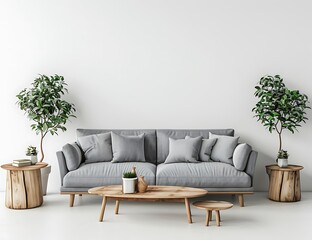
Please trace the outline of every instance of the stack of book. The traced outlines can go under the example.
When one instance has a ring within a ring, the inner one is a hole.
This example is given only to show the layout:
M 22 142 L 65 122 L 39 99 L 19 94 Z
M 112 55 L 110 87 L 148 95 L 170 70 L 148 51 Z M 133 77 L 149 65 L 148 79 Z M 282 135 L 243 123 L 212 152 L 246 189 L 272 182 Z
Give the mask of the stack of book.
M 22 159 L 18 160 L 13 160 L 12 166 L 19 167 L 29 166 L 33 163 L 29 160 L 27 159 Z

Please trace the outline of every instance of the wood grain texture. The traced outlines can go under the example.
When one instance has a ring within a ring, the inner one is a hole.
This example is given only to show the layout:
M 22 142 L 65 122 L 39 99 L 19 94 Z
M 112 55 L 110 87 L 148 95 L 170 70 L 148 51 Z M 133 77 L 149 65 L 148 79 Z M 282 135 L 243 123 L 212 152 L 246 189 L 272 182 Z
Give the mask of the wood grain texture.
M 194 202 L 193 205 L 194 206 L 201 209 L 207 209 L 211 211 L 220 210 L 225 210 L 233 207 L 233 204 L 229 202 L 223 201 L 197 201 L 199 202 Z
M 301 201 L 300 175 L 300 171 L 304 168 L 302 166 L 294 165 L 290 165 L 286 168 L 281 168 L 276 165 L 270 165 L 266 166 L 266 170 L 269 176 L 269 187 L 268 198 L 271 200 L 281 202 L 292 202 Z
M 10 170 L 27 171 L 36 170 L 48 166 L 48 164 L 43 162 L 39 162 L 41 163 L 37 163 L 33 165 L 22 167 L 18 167 L 12 166 L 12 164 L 11 163 L 7 164 L 1 165 L 1 169 L 2 168 L 6 170 Z
M 37 207 L 42 205 L 43 201 L 42 193 L 41 174 L 40 167 L 35 168 L 31 168 L 31 170 L 20 170 L 20 168 L 14 168 L 14 170 L 7 170 L 6 189 L 6 194 L 5 203 L 6 207 L 13 209 L 27 209 Z M 6 169 L 6 165 L 2 168 Z M 11 169 L 10 165 L 7 169 Z
M 75 198 L 75 194 L 70 194 L 69 206 L 72 207 L 73 207 Z
M 145 201 L 184 201 L 188 220 L 189 223 L 192 223 L 191 211 L 190 207 L 189 198 L 193 198 L 203 196 L 207 194 L 207 190 L 194 188 L 174 186 L 149 186 L 146 192 L 142 193 L 124 194 L 122 191 L 122 185 L 113 185 L 111 186 L 105 186 L 93 188 L 88 191 L 91 194 L 95 194 L 103 196 L 102 206 L 100 211 L 99 222 L 103 221 L 105 210 L 107 200 L 112 199 L 116 200 L 115 210 L 115 214 L 118 214 L 119 208 L 120 200 Z
M 212 219 L 212 211 L 215 211 L 216 218 L 216 222 L 217 226 L 220 226 L 221 218 L 220 212 L 221 210 L 225 210 L 233 207 L 233 204 L 229 202 L 223 201 L 197 201 L 199 202 L 194 202 L 193 205 L 194 206 L 197 208 L 206 210 L 206 218 L 205 225 L 209 227 L 209 223 Z
M 123 199 L 166 199 L 193 198 L 202 196 L 206 195 L 209 191 L 202 189 L 185 187 L 175 186 L 148 186 L 146 193 L 142 193 L 126 194 L 122 193 L 122 185 L 113 185 L 111 186 L 107 186 L 92 188 L 87 191 L 91 194 L 95 194 L 118 199 L 118 198 Z

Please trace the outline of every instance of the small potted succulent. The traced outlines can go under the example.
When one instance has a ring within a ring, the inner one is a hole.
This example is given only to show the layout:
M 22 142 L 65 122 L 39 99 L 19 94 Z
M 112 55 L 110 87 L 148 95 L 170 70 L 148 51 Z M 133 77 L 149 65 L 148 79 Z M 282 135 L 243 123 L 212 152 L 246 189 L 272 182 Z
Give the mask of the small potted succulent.
M 123 193 L 135 193 L 136 191 L 136 186 L 137 176 L 135 172 L 125 172 L 122 179 L 123 181 L 122 190 L 123 188 Z
M 35 146 L 29 146 L 26 150 L 26 156 L 30 156 L 30 161 L 31 159 L 32 164 L 35 164 L 39 161 L 38 160 L 37 156 L 38 152 Z
M 286 152 L 288 151 L 286 151 L 282 149 L 283 150 L 281 150 L 278 152 L 277 161 L 279 167 L 287 167 L 288 165 L 288 158 L 289 154 Z

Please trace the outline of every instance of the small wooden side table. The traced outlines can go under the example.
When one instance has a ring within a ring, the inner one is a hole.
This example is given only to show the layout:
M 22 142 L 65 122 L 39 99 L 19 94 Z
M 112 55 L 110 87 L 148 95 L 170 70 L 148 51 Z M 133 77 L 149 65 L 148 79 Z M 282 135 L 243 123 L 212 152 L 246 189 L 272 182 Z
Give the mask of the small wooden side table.
M 304 167 L 297 165 L 288 165 L 288 167 L 282 168 L 275 164 L 266 166 L 266 171 L 269 176 L 269 189 L 268 198 L 271 200 L 281 202 L 292 202 L 301 201 L 300 175 L 300 171 Z
M 13 209 L 25 209 L 34 208 L 42 205 L 43 201 L 42 188 L 41 177 L 41 173 L 40 169 L 49 165 L 45 163 L 39 163 L 30 166 L 20 167 L 15 167 L 10 164 L 5 164 L 0 167 L 7 170 L 6 187 L 6 192 L 5 203 L 6 207 Z
M 197 202 L 193 203 L 193 207 L 194 206 L 201 209 L 205 209 L 206 211 L 206 226 L 209 226 L 209 222 L 211 221 L 212 217 L 212 211 L 215 211 L 216 213 L 216 220 L 217 226 L 220 226 L 221 217 L 220 216 L 220 210 L 225 210 L 233 207 L 233 204 L 229 202 L 221 201 L 199 201 L 201 202 Z

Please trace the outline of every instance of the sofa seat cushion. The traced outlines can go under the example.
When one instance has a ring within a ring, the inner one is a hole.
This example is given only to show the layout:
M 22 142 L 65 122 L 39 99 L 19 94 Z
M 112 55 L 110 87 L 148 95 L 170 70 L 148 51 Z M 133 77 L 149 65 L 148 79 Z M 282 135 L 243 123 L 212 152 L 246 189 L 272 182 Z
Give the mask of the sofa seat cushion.
M 115 185 L 122 184 L 122 174 L 127 171 L 131 171 L 132 167 L 135 166 L 138 175 L 143 175 L 147 183 L 151 185 L 155 184 L 156 165 L 150 163 L 144 162 L 129 162 L 121 163 L 101 162 L 97 162 L 99 163 L 83 164 L 76 170 L 67 173 L 64 178 L 63 183 L 63 187 L 72 188 L 78 187 L 81 188 L 90 188 L 98 186 L 107 185 Z
M 185 163 L 163 164 L 157 165 L 156 182 L 157 185 L 163 185 L 182 186 L 204 188 L 242 188 L 251 187 L 251 179 L 249 175 L 244 172 L 238 171 L 235 167 L 228 164 L 223 163 L 219 162 L 203 162 L 199 163 Z

